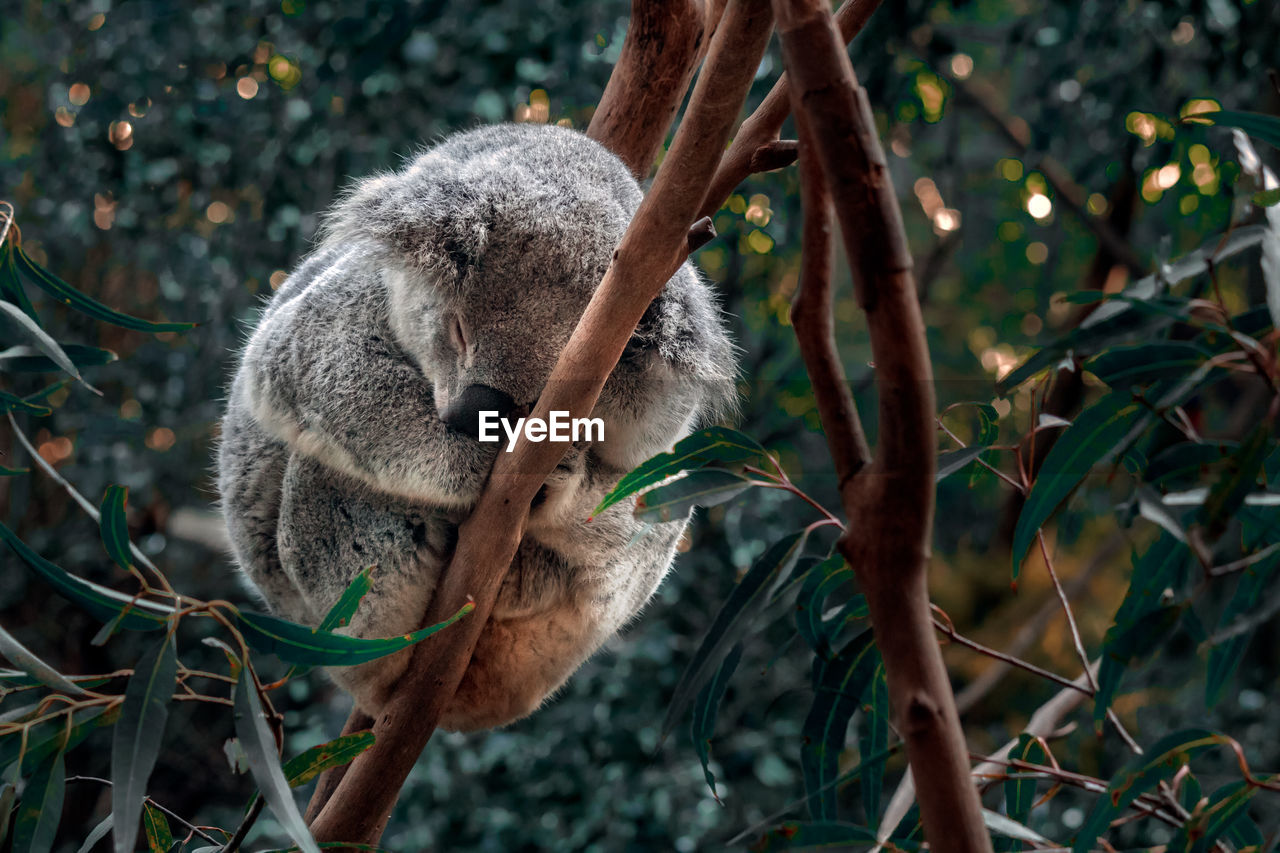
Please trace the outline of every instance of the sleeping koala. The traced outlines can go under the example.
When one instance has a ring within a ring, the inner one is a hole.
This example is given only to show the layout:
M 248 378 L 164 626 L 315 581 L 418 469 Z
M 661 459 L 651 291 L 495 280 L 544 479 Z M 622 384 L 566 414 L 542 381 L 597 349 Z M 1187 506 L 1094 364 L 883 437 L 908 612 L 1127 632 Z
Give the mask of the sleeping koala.
M 360 637 L 390 637 L 417 629 L 456 541 L 458 525 L 474 504 L 503 443 L 481 443 L 476 432 L 481 410 L 516 417 L 531 410 L 642 198 L 639 187 L 620 160 L 581 134 L 555 126 L 513 125 L 481 128 L 450 137 L 399 171 L 362 180 L 327 216 L 324 241 L 277 290 L 241 356 L 225 416 L 218 462 L 223 511 L 238 564 L 277 614 L 305 624 L 317 625 L 358 571 L 375 564 L 375 583 L 346 630 Z M 623 473 L 733 406 L 734 354 L 711 291 L 687 263 L 673 277 L 644 317 L 590 414 L 604 422 L 603 440 L 573 444 L 534 502 L 524 537 L 458 693 L 441 722 L 449 730 L 473 730 L 501 725 L 527 715 L 644 605 L 668 570 L 686 521 L 641 525 L 625 501 L 588 522 L 592 510 Z M 331 675 L 369 715 L 377 715 L 410 659 L 408 651 L 356 667 L 331 669 Z

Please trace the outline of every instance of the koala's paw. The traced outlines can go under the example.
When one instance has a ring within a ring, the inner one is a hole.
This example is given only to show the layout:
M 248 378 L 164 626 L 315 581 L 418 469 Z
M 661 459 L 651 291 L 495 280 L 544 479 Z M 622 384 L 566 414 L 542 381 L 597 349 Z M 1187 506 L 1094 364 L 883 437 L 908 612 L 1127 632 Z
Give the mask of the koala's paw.
M 574 512 L 587 480 L 586 453 L 581 447 L 573 446 L 568 451 L 535 496 L 531 506 L 530 523 L 535 526 L 540 523 L 556 523 Z

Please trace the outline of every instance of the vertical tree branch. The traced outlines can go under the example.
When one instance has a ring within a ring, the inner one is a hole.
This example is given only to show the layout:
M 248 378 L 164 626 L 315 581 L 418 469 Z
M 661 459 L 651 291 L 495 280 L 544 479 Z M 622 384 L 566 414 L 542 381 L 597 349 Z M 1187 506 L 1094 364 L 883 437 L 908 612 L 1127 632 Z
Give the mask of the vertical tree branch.
M 633 0 L 629 26 L 618 61 L 587 129 L 587 135 L 609 148 L 625 163 L 639 181 L 647 178 L 717 22 L 723 1 L 707 3 L 702 0 Z
M 840 359 L 833 320 L 831 279 L 834 264 L 833 221 L 832 203 L 823 170 L 812 147 L 812 132 L 802 111 L 797 109 L 796 118 L 801 137 L 799 164 L 803 216 L 802 265 L 799 288 L 791 309 L 790 316 L 807 373 L 814 388 L 821 424 L 832 454 L 840 489 L 872 459 L 852 394 Z
M 698 216 L 713 216 L 736 187 L 752 173 L 763 170 L 757 152 L 778 140 L 781 129 L 792 108 L 789 79 L 784 72 L 754 112 L 742 122 L 729 148 L 724 154 L 709 187 Z M 851 42 L 864 27 L 883 0 L 845 0 L 834 16 L 844 43 Z
M 805 118 L 800 126 L 802 151 L 815 150 L 828 184 L 854 275 L 859 302 L 866 312 L 876 365 L 880 400 L 880 438 L 874 461 L 844 482 L 840 495 L 850 523 L 838 546 L 854 569 L 869 605 L 877 643 L 885 663 L 891 705 L 919 786 L 918 799 L 927 838 L 935 851 L 991 851 L 976 790 L 970 779 L 968 752 L 932 623 L 928 600 L 926 571 L 932 530 L 935 460 L 932 374 L 901 216 L 865 92 L 859 86 L 824 0 L 773 0 L 793 101 Z M 856 469 L 857 459 L 836 460 L 837 470 Z M 815 394 L 830 396 L 839 390 L 815 384 Z M 850 448 L 832 447 L 833 452 L 851 453 Z
M 531 417 L 547 418 L 552 409 L 578 417 L 589 415 L 601 389 L 647 307 L 687 256 L 689 229 L 767 43 L 773 21 L 767 0 L 736 0 L 728 6 L 691 99 L 689 110 L 653 185 L 626 232 L 610 266 L 562 354 Z M 402 785 L 458 687 L 523 533 L 532 499 L 564 453 L 564 443 L 520 441 L 510 453 L 500 454 L 475 510 L 460 528 L 457 547 L 428 608 L 425 623 L 439 622 L 438 613 L 452 614 L 470 598 L 476 600 L 473 615 L 415 648 L 410 666 L 374 727 L 375 745 L 356 759 L 310 827 L 318 842 L 377 842 Z

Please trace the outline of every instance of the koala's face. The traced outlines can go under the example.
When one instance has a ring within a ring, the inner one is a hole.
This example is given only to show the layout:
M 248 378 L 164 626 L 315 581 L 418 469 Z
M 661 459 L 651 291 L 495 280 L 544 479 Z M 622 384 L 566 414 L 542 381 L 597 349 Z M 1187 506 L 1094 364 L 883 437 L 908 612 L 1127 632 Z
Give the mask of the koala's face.
M 571 335 L 599 279 L 576 281 L 551 270 L 540 270 L 493 252 L 468 272 L 462 287 L 443 286 L 422 276 L 398 271 L 387 273 L 391 296 L 391 322 L 398 340 L 432 383 L 436 408 L 447 425 L 467 434 L 476 435 L 480 411 L 497 411 L 501 417 L 526 414 L 537 401 L 563 347 Z

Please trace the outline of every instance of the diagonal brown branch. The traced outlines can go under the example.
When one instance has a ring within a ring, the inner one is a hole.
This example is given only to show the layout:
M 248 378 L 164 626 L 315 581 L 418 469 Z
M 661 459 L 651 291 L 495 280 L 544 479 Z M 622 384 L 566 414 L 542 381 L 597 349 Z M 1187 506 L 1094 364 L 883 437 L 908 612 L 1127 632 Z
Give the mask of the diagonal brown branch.
M 766 0 L 733 0 L 711 43 L 707 62 L 692 95 L 690 107 L 653 186 L 625 234 L 611 264 L 559 360 L 531 416 L 546 418 L 552 409 L 586 416 L 648 305 L 687 256 L 688 231 L 767 43 L 773 20 Z M 476 605 L 473 615 L 414 650 L 412 664 L 374 727 L 375 745 L 355 760 L 310 827 L 318 842 L 377 842 L 404 781 L 461 680 L 522 535 L 532 499 L 563 454 L 564 444 L 519 442 L 511 453 L 501 454 L 473 513 L 460 528 L 458 546 L 427 611 L 425 623 L 439 622 L 437 613 L 453 613 L 471 597 Z
M 589 125 L 587 135 L 608 147 L 627 165 L 639 181 L 648 177 L 659 149 L 676 114 L 723 9 L 723 0 L 633 0 L 629 26 L 620 56 Z
M 842 484 L 841 497 L 849 522 L 838 548 L 853 568 L 868 602 L 877 644 L 884 660 L 891 706 L 919 785 L 918 800 L 926 835 L 934 851 L 991 851 L 977 792 L 970 779 L 968 752 L 943 661 L 933 633 L 926 574 L 932 525 L 935 461 L 932 374 L 901 215 L 865 92 L 859 85 L 824 0 L 773 0 L 793 102 L 800 114 L 801 152 L 815 151 L 828 186 L 854 276 L 858 300 L 866 312 L 880 393 L 879 443 L 871 465 L 858 469 L 857 448 L 831 443 L 837 471 L 858 470 Z M 835 396 L 840 389 L 819 385 L 815 376 L 814 395 Z

